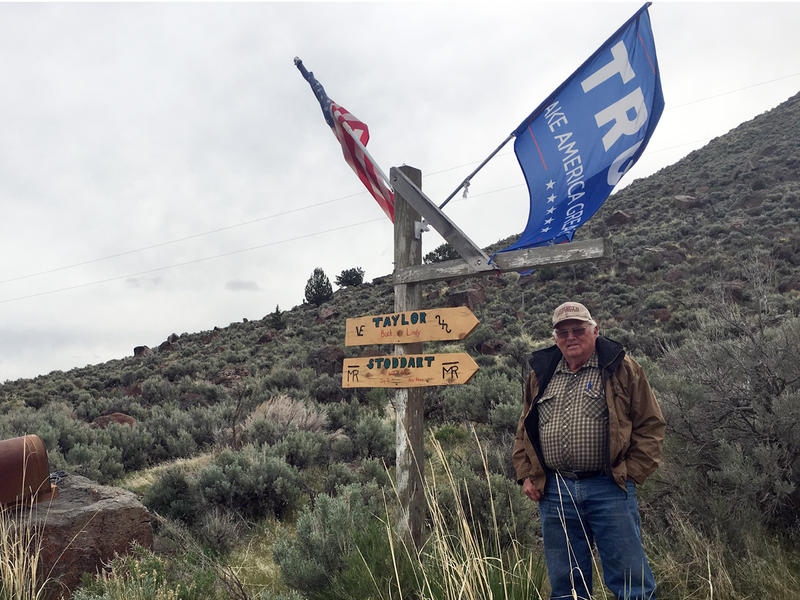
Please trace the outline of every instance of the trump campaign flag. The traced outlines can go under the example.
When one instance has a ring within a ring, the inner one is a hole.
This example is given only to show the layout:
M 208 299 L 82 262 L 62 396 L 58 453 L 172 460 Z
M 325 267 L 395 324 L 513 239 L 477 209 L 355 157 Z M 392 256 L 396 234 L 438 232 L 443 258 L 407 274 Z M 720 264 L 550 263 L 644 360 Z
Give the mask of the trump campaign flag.
M 588 220 L 599 208 L 625 173 L 641 156 L 660 118 L 664 105 L 654 41 L 647 9 L 649 2 L 638 11 L 514 130 L 516 156 L 525 176 L 530 196 L 530 213 L 525 229 L 517 241 L 501 252 L 531 247 L 571 241 L 575 230 Z
M 327 95 L 322 85 L 314 78 L 313 73 L 306 70 L 299 58 L 295 58 L 294 63 L 311 87 L 320 104 L 325 119 L 341 146 L 344 158 L 392 222 L 394 221 L 394 195 L 384 182 L 388 180 L 367 151 L 366 146 L 369 139 L 368 127 L 345 109 L 331 100 Z

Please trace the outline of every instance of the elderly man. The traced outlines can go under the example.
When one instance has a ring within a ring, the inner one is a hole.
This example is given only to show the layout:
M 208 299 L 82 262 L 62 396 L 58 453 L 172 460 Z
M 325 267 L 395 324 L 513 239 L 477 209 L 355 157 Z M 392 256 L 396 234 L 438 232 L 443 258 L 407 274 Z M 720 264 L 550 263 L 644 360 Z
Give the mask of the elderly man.
M 599 328 L 584 304 L 568 301 L 554 310 L 553 319 L 555 346 L 532 353 L 531 372 L 526 385 L 523 413 L 518 425 L 512 457 L 517 478 L 527 496 L 539 504 L 546 564 L 551 587 L 551 598 L 592 598 L 592 544 L 596 545 L 602 566 L 604 582 L 618 599 L 655 599 L 655 581 L 642 547 L 635 484 L 641 484 L 659 465 L 665 426 L 663 416 L 640 365 L 630 358 L 620 344 L 599 335 Z

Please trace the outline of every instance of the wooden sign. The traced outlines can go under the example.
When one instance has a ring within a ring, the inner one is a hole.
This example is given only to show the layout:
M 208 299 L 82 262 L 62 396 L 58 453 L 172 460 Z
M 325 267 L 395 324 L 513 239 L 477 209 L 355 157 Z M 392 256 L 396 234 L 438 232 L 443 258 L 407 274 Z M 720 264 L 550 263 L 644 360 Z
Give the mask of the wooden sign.
M 400 355 L 372 357 L 346 358 L 343 363 L 342 388 L 368 387 L 401 388 L 465 384 L 479 368 L 472 358 L 467 353 L 447 353 L 440 354 Z
M 346 329 L 345 346 L 380 344 L 396 344 L 463 339 L 478 325 L 479 321 L 469 308 L 463 306 L 452 308 L 439 308 L 352 318 L 346 319 Z

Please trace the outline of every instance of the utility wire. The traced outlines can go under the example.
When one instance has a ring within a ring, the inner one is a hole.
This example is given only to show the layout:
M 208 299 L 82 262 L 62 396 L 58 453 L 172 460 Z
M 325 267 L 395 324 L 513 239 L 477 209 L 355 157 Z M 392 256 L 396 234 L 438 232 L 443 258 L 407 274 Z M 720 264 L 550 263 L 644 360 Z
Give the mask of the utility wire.
M 280 217 L 366 194 L 368 192 L 359 192 L 280 212 L 250 220 L 149 245 L 75 263 L 1 280 L 0 285 L 83 266 L 170 245 Z M 741 87 L 674 106 L 668 106 L 667 110 L 678 109 L 790 78 L 800 76 L 800 72 Z M 476 164 L 478 160 L 426 173 L 424 177 L 429 177 Z M 669 147 L 649 150 L 649 154 L 663 152 L 705 140 L 704 138 Z M 524 183 L 470 195 L 477 197 L 519 187 L 524 187 Z M 198 259 L 198 262 L 264 247 L 255 247 L 207 258 Z M 137 275 L 133 274 L 75 286 L 80 287 Z M 190 261 L 155 269 L 155 271 L 191 264 L 195 261 Z M 504 156 L 514 153 L 511 151 L 496 154 L 498 156 Z M 0 302 L 1 303 L 34 296 L 25 296 Z M 313 236 L 318 234 L 308 234 L 299 239 Z M 334 230 L 319 231 L 319 234 L 327 233 Z M 68 287 L 57 291 L 73 289 L 75 287 Z M 55 292 L 45 292 L 36 296 Z M 275 242 L 267 245 L 283 242 Z
M 199 258 L 141 271 L 83 283 L 12 298 L 0 300 L 0 304 L 38 297 L 124 279 L 137 277 L 153 273 L 230 256 L 307 238 L 364 225 L 378 221 L 383 221 L 383 218 L 376 218 L 329 229 L 262 244 L 211 256 Z
M 116 258 L 197 238 L 248 225 L 291 214 L 361 195 L 363 193 L 359 192 L 281 212 L 254 219 L 174 239 L 117 253 L 49 269 L 3 280 L 0 280 L 0 284 L 8 283 L 65 270 Z

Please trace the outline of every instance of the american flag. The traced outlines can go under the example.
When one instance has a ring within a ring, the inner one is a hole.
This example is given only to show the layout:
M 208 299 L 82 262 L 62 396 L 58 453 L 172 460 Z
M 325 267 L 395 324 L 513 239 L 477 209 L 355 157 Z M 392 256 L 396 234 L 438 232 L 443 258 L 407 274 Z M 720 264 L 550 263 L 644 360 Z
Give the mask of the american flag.
M 331 100 L 320 83 L 315 79 L 312 72 L 307 71 L 300 60 L 295 58 L 295 64 L 310 85 L 321 106 L 325 119 L 341 146 L 344 158 L 391 221 L 394 222 L 394 195 L 384 182 L 385 177 L 370 156 L 366 149 L 369 138 L 369 131 L 367 125 L 359 120 L 345 109 Z

